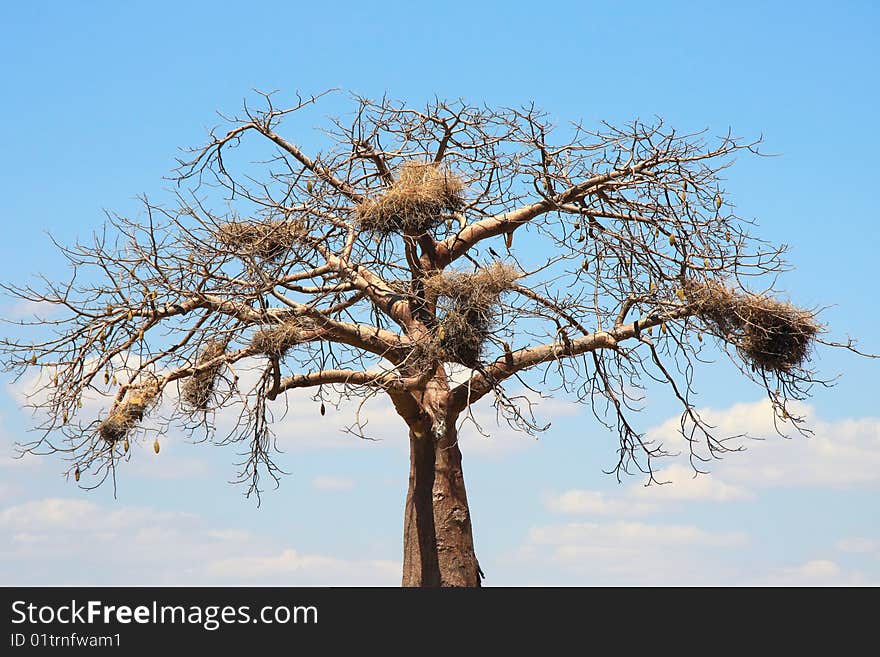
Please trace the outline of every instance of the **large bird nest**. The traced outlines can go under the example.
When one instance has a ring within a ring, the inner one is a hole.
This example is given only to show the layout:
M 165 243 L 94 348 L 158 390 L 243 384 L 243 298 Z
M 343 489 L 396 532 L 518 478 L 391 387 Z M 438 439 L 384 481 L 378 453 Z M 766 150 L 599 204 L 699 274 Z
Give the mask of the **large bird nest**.
M 718 335 L 736 346 L 744 358 L 756 366 L 775 373 L 785 373 L 800 366 L 807 360 L 810 348 L 820 328 L 813 314 L 788 303 L 757 294 L 737 292 L 718 282 L 699 282 L 691 281 L 685 287 L 685 293 L 696 314 L 713 327 Z
M 158 385 L 156 381 L 152 380 L 141 384 L 130 387 L 127 391 L 124 399 L 113 407 L 108 415 L 100 424 L 98 430 L 99 434 L 104 441 L 113 444 L 126 438 L 142 419 L 147 411 L 154 403 L 158 395 Z
M 443 213 L 454 212 L 462 208 L 464 184 L 462 180 L 442 166 L 434 163 L 409 161 L 400 166 L 397 177 L 388 190 L 376 197 L 364 200 L 357 206 L 356 215 L 361 227 L 372 232 L 383 234 L 402 232 L 413 234 L 422 234 L 431 230 L 441 223 Z
M 223 361 L 218 362 L 188 377 L 181 390 L 181 399 L 191 410 L 205 410 L 208 406 L 214 391 L 218 377 L 223 368 Z M 209 341 L 203 347 L 196 360 L 196 365 L 200 366 L 215 360 L 224 354 L 226 346 L 224 342 L 218 341 Z
M 222 244 L 235 254 L 258 257 L 264 260 L 274 260 L 280 258 L 292 248 L 303 233 L 303 227 L 299 222 L 293 221 L 280 220 L 276 221 L 232 221 L 219 225 L 217 229 L 217 237 Z
M 285 322 L 260 328 L 252 335 L 250 348 L 257 353 L 265 354 L 272 357 L 279 358 L 283 357 L 290 348 L 303 341 L 305 333 L 314 328 L 313 322 L 306 318 L 298 317 Z
M 484 345 L 489 335 L 496 315 L 501 294 L 511 288 L 519 273 L 514 267 L 501 263 L 497 263 L 473 273 L 444 273 L 428 278 L 425 282 L 426 293 L 438 299 L 438 307 L 444 311 L 434 333 L 435 341 L 446 360 L 474 368 L 479 364 Z

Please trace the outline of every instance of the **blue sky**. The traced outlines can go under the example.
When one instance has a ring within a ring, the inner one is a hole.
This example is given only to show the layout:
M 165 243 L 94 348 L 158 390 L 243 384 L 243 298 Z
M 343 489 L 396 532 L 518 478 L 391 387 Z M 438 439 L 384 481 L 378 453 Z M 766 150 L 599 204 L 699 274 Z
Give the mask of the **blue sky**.
M 34 273 L 64 271 L 44 233 L 68 242 L 100 225 L 103 208 L 134 214 L 137 193 L 161 199 L 179 147 L 199 144 L 219 111 L 234 113 L 255 89 L 280 91 L 281 98 L 338 87 L 373 97 L 386 93 L 419 104 L 435 95 L 491 104 L 537 103 L 560 121 L 617 122 L 659 115 L 676 128 L 763 137 L 771 158 L 743 157 L 729 173 L 728 189 L 740 215 L 759 218 L 761 236 L 791 244 L 790 261 L 797 267 L 780 284 L 801 306 L 830 306 L 823 315 L 836 337 L 857 336 L 866 350 L 880 351 L 874 270 L 878 237 L 876 167 L 880 10 L 870 2 L 816 3 L 535 3 L 266 3 L 247 9 L 239 3 L 30 3 L 11 5 L 5 9 L 0 52 L 5 101 L 0 106 L 0 220 L 0 280 L 21 282 Z M 880 529 L 876 502 L 880 479 L 880 418 L 874 401 L 878 363 L 825 351 L 816 360 L 824 375 L 843 375 L 834 389 L 817 391 L 811 405 L 815 437 L 785 441 L 772 437 L 713 466 L 713 475 L 695 480 L 670 462 L 671 486 L 644 490 L 636 477 L 620 483 L 601 472 L 613 463 L 613 443 L 584 410 L 557 399 L 543 408 L 554 427 L 538 441 L 497 428 L 489 441 L 470 435 L 462 439 L 479 558 L 490 584 L 880 583 Z M 349 412 L 333 410 L 322 420 L 311 402 L 299 401 L 280 432 L 289 476 L 256 507 L 232 484 L 234 452 L 188 444 L 171 435 L 159 458 L 143 449 L 113 500 L 110 489 L 82 492 L 60 476 L 64 464 L 51 458 L 11 462 L 11 444 L 25 435 L 29 417 L 17 408 L 15 387 L 8 385 L 0 404 L 0 583 L 396 584 L 408 461 L 401 427 L 381 405 L 374 409 L 375 425 L 389 436 L 379 444 L 357 443 L 339 433 Z M 722 360 L 703 371 L 701 406 L 711 407 L 720 426 L 767 434 L 761 394 Z M 642 427 L 664 437 L 675 408 L 659 395 L 642 416 Z M 342 95 L 323 105 L 327 114 L 346 110 Z M 1 299 L 6 314 L 17 312 L 13 301 Z M 308 147 L 314 135 L 290 135 Z

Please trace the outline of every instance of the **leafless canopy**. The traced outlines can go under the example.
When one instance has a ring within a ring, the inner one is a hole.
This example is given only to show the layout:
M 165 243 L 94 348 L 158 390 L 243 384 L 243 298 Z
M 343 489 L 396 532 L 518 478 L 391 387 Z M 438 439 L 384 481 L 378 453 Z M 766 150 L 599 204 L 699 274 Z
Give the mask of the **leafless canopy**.
M 74 269 L 69 282 L 5 288 L 17 297 L 57 308 L 2 343 L 3 364 L 17 375 L 39 373 L 31 402 L 42 413 L 38 439 L 22 448 L 35 453 L 65 451 L 72 471 L 87 473 L 99 484 L 129 457 L 129 440 L 143 439 L 146 419 L 182 426 L 203 439 L 242 445 L 241 479 L 258 492 L 261 473 L 276 477 L 271 424 L 283 415 L 285 391 L 309 387 L 321 403 L 387 393 L 405 420 L 428 414 L 437 430 L 470 417 L 469 406 L 488 394 L 507 421 L 526 431 L 539 430 L 525 398 L 508 392 L 539 383 L 542 391 L 560 388 L 591 407 L 599 419 L 620 435 L 618 473 L 633 466 L 651 472 L 651 457 L 663 454 L 663 446 L 648 443 L 633 422 L 646 380 L 665 382 L 682 405 L 682 431 L 690 441 L 694 466 L 726 447 L 699 416 L 692 401 L 694 369 L 707 342 L 719 344 L 768 395 L 779 419 L 799 425 L 786 403 L 804 396 L 816 379 L 808 367 L 811 346 L 822 334 L 814 314 L 770 298 L 784 249 L 751 236 L 751 223 L 736 216 L 720 176 L 739 151 L 757 152 L 757 144 L 726 135 L 680 134 L 659 120 L 593 129 L 577 124 L 557 128 L 534 106 L 496 109 L 436 100 L 419 109 L 391 100 L 352 99 L 352 114 L 329 122 L 319 153 L 308 153 L 291 138 L 293 126 L 321 97 L 302 98 L 290 109 L 278 109 L 266 94 L 259 112 L 248 107 L 180 161 L 172 204 L 144 203 L 138 219 L 114 215 L 91 242 L 59 248 Z M 238 409 L 238 421 L 218 434 L 215 419 L 219 407 Z M 107 408 L 97 413 L 81 400 L 109 394 Z M 451 362 L 468 366 L 458 377 L 448 376 Z

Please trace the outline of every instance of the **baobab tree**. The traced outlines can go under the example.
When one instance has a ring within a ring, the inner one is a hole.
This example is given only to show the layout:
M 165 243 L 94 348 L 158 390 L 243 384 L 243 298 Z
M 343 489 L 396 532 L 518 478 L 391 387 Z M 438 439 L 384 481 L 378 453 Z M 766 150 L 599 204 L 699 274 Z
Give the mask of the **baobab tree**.
M 737 216 L 720 177 L 739 151 L 758 153 L 758 144 L 727 135 L 681 134 L 657 121 L 589 129 L 579 123 L 557 128 L 534 106 L 498 109 L 437 100 L 419 108 L 393 101 L 353 97 L 351 115 L 328 121 L 321 153 L 307 153 L 286 127 L 322 97 L 299 98 L 294 107 L 277 109 L 271 95 L 261 95 L 260 110 L 246 108 L 180 159 L 172 201 L 159 204 L 145 198 L 138 218 L 109 214 L 104 228 L 86 243 L 57 247 L 73 267 L 70 281 L 5 287 L 18 298 L 58 308 L 3 343 L 3 364 L 18 376 L 35 373 L 31 404 L 41 412 L 36 440 L 20 447 L 30 453 L 62 452 L 69 461 L 69 474 L 85 488 L 116 480 L 132 457 L 131 441 L 152 441 L 157 452 L 169 424 L 197 439 L 242 446 L 241 481 L 258 496 L 262 481 L 279 478 L 271 426 L 284 418 L 286 392 L 309 387 L 323 415 L 327 403 L 386 395 L 409 432 L 410 476 L 405 506 L 403 585 L 479 586 L 481 573 L 475 553 L 458 436 L 475 403 L 486 397 L 509 424 L 528 433 L 542 430 L 531 411 L 530 387 L 559 390 L 587 406 L 620 438 L 614 469 L 618 474 L 635 470 L 653 478 L 655 459 L 667 453 L 642 434 L 636 421 L 644 382 L 665 383 L 681 406 L 681 425 L 694 467 L 730 448 L 700 416 L 691 399 L 702 352 L 711 343 L 721 347 L 768 396 L 779 423 L 806 430 L 789 403 L 807 395 L 817 376 L 808 367 L 812 346 L 825 342 L 817 314 L 773 297 L 785 249 L 751 236 L 752 223 Z M 238 417 L 230 430 L 217 431 L 220 409 Z M 103 394 L 107 406 L 96 414 L 84 397 Z M 351 431 L 363 434 L 366 424 L 359 412 Z

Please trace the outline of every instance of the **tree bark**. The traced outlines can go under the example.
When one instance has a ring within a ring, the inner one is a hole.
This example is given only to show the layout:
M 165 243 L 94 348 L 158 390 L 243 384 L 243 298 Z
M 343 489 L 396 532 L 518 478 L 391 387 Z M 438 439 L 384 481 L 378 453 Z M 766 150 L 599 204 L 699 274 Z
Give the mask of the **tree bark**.
M 410 429 L 410 477 L 405 512 L 403 585 L 418 587 L 480 587 L 480 572 L 474 549 L 471 522 L 462 469 L 462 458 L 457 441 L 457 433 L 453 422 L 442 436 L 437 438 L 428 427 L 415 427 Z
M 433 504 L 437 554 L 441 578 L 441 586 L 468 587 L 477 587 L 481 585 L 480 571 L 474 548 L 471 520 L 462 468 L 462 455 L 458 445 L 458 437 L 454 423 L 450 423 L 448 430 L 435 445 L 435 464 L 434 471 Z
M 406 587 L 440 587 L 441 580 L 437 556 L 432 497 L 434 481 L 434 445 L 430 432 L 420 431 L 416 428 L 410 428 L 410 468 L 409 485 L 405 509 L 403 576 L 402 585 Z

